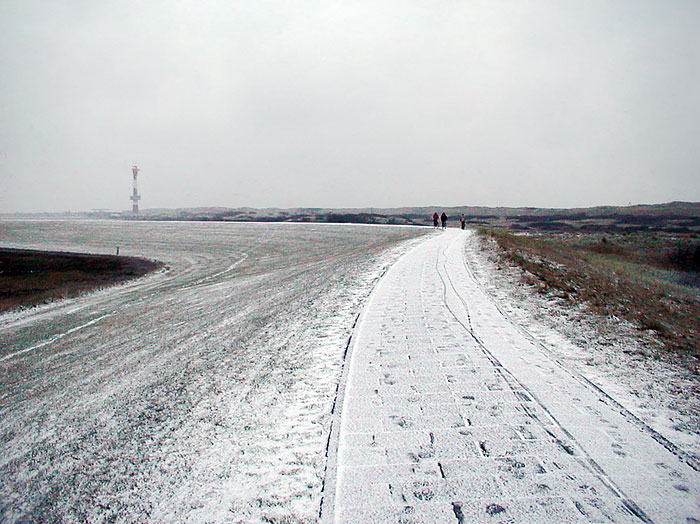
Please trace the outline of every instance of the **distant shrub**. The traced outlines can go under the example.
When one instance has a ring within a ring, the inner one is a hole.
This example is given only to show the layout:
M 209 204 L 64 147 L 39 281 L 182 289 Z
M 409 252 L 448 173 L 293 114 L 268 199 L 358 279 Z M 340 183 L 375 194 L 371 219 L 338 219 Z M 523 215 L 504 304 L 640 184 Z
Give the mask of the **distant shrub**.
M 622 246 L 613 243 L 609 241 L 606 237 L 602 237 L 601 242 L 593 244 L 588 247 L 589 250 L 597 253 L 602 254 L 624 255 L 627 250 Z
M 680 245 L 668 255 L 668 259 L 671 264 L 679 269 L 689 271 L 700 272 L 700 244 L 694 244 L 692 245 Z

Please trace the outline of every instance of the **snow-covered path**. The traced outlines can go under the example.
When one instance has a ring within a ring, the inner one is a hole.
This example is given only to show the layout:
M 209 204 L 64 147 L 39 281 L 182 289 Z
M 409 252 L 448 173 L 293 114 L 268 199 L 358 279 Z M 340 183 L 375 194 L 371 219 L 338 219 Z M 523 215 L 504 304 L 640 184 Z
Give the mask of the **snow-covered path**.
M 346 383 L 341 387 L 330 450 L 322 515 L 323 522 L 419 523 L 526 522 L 588 523 L 621 522 L 695 523 L 700 521 L 700 474 L 695 463 L 600 389 L 552 357 L 527 332 L 504 315 L 474 280 L 464 257 L 465 241 L 473 241 L 469 233 L 450 229 L 415 248 L 392 267 L 374 291 L 356 329 L 349 352 Z

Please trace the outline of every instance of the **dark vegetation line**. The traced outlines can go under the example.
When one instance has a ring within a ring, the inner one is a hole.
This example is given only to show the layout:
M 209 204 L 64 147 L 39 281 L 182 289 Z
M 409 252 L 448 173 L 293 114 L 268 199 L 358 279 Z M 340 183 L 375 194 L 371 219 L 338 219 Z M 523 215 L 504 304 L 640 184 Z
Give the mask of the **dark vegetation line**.
M 556 213 L 539 215 L 485 215 L 465 214 L 466 224 L 473 227 L 501 228 L 520 231 L 538 230 L 595 232 L 602 231 L 623 233 L 630 232 L 663 231 L 671 233 L 700 233 L 700 217 L 677 215 L 646 215 L 642 216 L 615 214 L 593 215 L 583 213 L 573 215 Z M 145 214 L 138 217 L 125 216 L 121 218 L 156 221 L 167 221 L 262 222 L 337 223 L 432 226 L 430 214 L 414 213 L 381 214 L 377 213 L 289 213 L 283 212 L 269 215 L 256 212 L 234 213 L 200 213 L 183 211 L 173 214 Z M 461 213 L 448 213 L 448 225 L 458 227 Z
M 640 330 L 652 330 L 657 334 L 668 351 L 685 357 L 696 372 L 700 370 L 700 323 L 700 240 L 696 235 L 674 236 L 662 234 L 637 233 L 620 235 L 606 234 L 539 232 L 525 235 L 490 229 L 480 229 L 480 234 L 494 240 L 499 247 L 501 260 L 518 266 L 524 271 L 523 279 L 541 293 L 550 293 L 572 304 L 584 303 L 595 314 L 620 317 L 630 322 Z
M 340 223 L 414 225 L 431 226 L 433 213 L 445 211 L 449 218 L 447 226 L 458 227 L 460 216 L 464 213 L 467 225 L 474 227 L 485 227 L 524 231 L 537 230 L 561 231 L 618 232 L 664 231 L 677 234 L 684 233 L 700 234 L 700 202 L 670 202 L 662 204 L 619 206 L 605 206 L 569 209 L 554 209 L 529 207 L 431 206 L 390 208 L 260 208 L 241 207 L 237 208 L 209 207 L 166 209 L 144 209 L 137 215 L 127 212 L 96 211 L 87 213 L 0 214 L 0 218 L 80 218 L 163 221 L 263 222 Z
M 0 248 L 0 312 L 22 307 L 27 307 L 63 298 L 72 297 L 88 291 L 120 283 L 146 274 L 164 267 L 161 262 L 134 257 L 115 256 Z

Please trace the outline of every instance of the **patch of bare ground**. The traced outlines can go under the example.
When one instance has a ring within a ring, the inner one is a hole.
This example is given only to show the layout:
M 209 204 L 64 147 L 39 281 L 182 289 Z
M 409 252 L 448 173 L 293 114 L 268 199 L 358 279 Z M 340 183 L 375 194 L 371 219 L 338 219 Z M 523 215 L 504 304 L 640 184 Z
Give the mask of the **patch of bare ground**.
M 63 298 L 73 297 L 88 291 L 124 282 L 162 268 L 163 264 L 156 261 L 133 257 L 56 252 L 0 248 L 0 312 L 23 307 L 27 307 Z
M 498 230 L 480 229 L 480 235 L 494 240 L 499 248 L 499 255 L 504 262 L 515 264 L 523 270 L 523 279 L 541 293 L 551 294 L 572 305 L 584 305 L 597 315 L 625 319 L 646 335 L 653 334 L 661 341 L 666 352 L 680 356 L 682 361 L 697 374 L 700 370 L 700 245 L 698 235 L 676 235 L 645 233 L 618 234 L 582 233 L 548 233 L 514 234 Z

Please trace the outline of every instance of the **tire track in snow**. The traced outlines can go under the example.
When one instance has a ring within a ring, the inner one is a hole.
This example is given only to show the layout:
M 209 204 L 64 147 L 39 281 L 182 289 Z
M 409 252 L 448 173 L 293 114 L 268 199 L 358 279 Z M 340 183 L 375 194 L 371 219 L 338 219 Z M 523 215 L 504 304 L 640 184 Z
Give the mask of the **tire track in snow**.
M 76 326 L 66 331 L 56 335 L 40 343 L 25 349 L 11 353 L 0 358 L 0 362 L 3 362 L 49 345 L 65 337 L 95 324 L 106 318 L 111 317 L 115 313 L 109 313 L 93 319 L 88 322 L 78 326 Z
M 340 429 L 334 507 L 324 510 L 324 522 L 489 522 L 696 522 L 698 474 L 621 415 L 596 392 L 574 380 L 503 318 L 464 270 L 461 257 L 464 238 L 459 231 L 448 231 L 431 239 L 398 262 L 378 287 L 356 331 Z
M 444 289 L 443 299 L 445 306 L 458 323 L 467 331 L 508 386 L 525 413 L 540 425 L 543 430 L 552 437 L 554 443 L 561 447 L 570 455 L 575 456 L 575 452 L 570 445 L 555 435 L 525 403 L 516 390 L 520 389 L 525 390 L 547 415 L 555 425 L 569 440 L 586 460 L 578 462 L 590 473 L 597 477 L 610 491 L 614 495 L 619 498 L 625 508 L 642 522 L 649 523 L 654 523 L 646 514 L 609 476 L 576 439 L 551 412 L 538 396 L 533 393 L 527 386 L 516 378 L 498 359 L 486 346 L 474 330 L 469 313 L 469 307 L 467 302 L 457 290 L 446 267 L 447 247 L 436 257 L 436 270 L 442 281 Z M 448 302 L 448 282 L 452 291 L 462 304 L 467 320 L 468 326 Z M 440 255 L 443 257 L 442 272 L 440 268 Z
M 462 250 L 462 262 L 469 277 L 479 288 L 508 323 L 512 326 L 532 343 L 543 351 L 552 362 L 584 386 L 594 391 L 615 407 L 625 418 L 637 426 L 642 432 L 646 433 L 672 453 L 696 471 L 700 471 L 700 463 L 693 457 L 681 449 L 647 424 L 595 383 L 580 373 L 564 365 L 559 359 L 555 357 L 552 349 L 538 339 L 523 326 L 517 322 L 501 308 L 496 300 L 484 287 L 474 274 L 466 259 L 465 251 Z
M 191 289 L 196 287 L 204 283 L 211 281 L 232 271 L 236 267 L 243 262 L 248 259 L 248 253 L 244 252 L 241 257 L 225 269 L 221 271 L 196 281 L 190 285 L 185 286 L 181 289 Z

